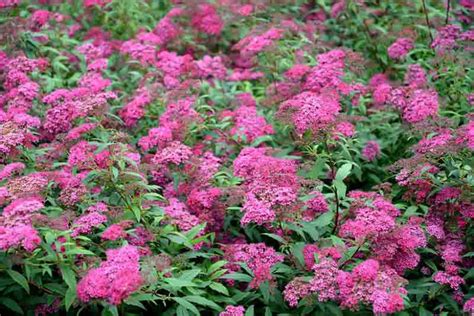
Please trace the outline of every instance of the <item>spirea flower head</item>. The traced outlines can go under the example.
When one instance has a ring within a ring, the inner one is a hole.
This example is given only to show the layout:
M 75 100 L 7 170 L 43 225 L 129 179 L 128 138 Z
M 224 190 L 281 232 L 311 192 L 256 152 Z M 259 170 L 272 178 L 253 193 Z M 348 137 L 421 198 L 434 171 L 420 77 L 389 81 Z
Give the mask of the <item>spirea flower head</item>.
M 173 223 L 174 223 L 183 231 L 187 231 L 191 229 L 200 223 L 198 218 L 190 213 L 187 208 L 185 204 L 174 198 L 170 198 L 168 206 L 164 207 L 165 214 L 169 216 L 173 219 Z
M 474 297 L 466 301 L 463 307 L 463 311 L 466 312 L 472 312 L 470 313 L 474 312 Z
M 446 271 L 437 271 L 433 276 L 433 280 L 438 283 L 443 285 L 447 285 L 454 290 L 458 290 L 459 289 L 461 285 L 465 283 L 465 280 L 461 277 L 457 275 L 445 272 Z
M 310 291 L 316 293 L 320 302 L 324 302 L 329 300 L 333 300 L 337 298 L 338 287 L 337 282 L 338 269 L 337 264 L 334 260 L 326 258 L 322 258 L 320 262 L 315 264 L 312 268 L 314 272 L 314 276 L 310 282 Z
M 446 131 L 434 136 L 430 138 L 424 138 L 417 144 L 414 151 L 420 154 L 435 153 L 438 148 L 442 147 L 447 145 L 453 137 L 449 131 Z
M 389 56 L 391 59 L 400 60 L 404 58 L 414 47 L 413 42 L 413 40 L 409 38 L 398 38 L 394 43 L 390 45 L 387 51 Z
M 355 207 L 353 211 L 355 218 L 347 220 L 341 227 L 340 234 L 343 236 L 352 236 L 358 240 L 362 240 L 368 237 L 375 237 L 387 233 L 395 227 L 395 218 L 399 213 L 395 206 L 381 197 L 377 197 L 369 203 L 360 204 L 357 200 L 353 202 Z
M 441 52 L 452 49 L 457 47 L 457 41 L 461 34 L 461 27 L 457 25 L 447 25 L 439 29 L 437 34 L 431 46 Z
M 238 50 L 242 56 L 249 57 L 254 56 L 263 51 L 267 49 L 283 36 L 284 30 L 277 28 L 271 28 L 264 33 L 259 35 L 251 34 L 241 39 L 238 43 L 233 46 L 232 50 Z
M 265 223 L 270 223 L 274 221 L 276 216 L 275 212 L 271 209 L 271 205 L 267 202 L 258 200 L 252 193 L 248 194 L 245 202 L 243 206 L 242 211 L 244 214 L 241 220 L 241 225 L 245 226 L 252 222 L 261 225 Z
M 217 56 L 213 57 L 206 55 L 202 59 L 195 62 L 196 68 L 196 72 L 198 77 L 204 79 L 214 78 L 219 79 L 225 79 L 227 72 L 227 70 L 222 61 L 221 57 Z
M 236 306 L 228 305 L 223 312 L 220 313 L 219 316 L 244 316 L 244 314 L 245 310 L 243 306 Z
M 77 218 L 73 223 L 73 228 L 71 236 L 75 237 L 83 234 L 87 234 L 91 233 L 93 228 L 99 226 L 107 221 L 107 217 L 101 213 L 93 211 L 93 212 L 88 213 Z
M 256 138 L 274 133 L 272 125 L 268 124 L 263 116 L 257 115 L 257 110 L 255 106 L 240 106 L 233 114 L 235 124 L 230 133 L 235 136 L 241 138 L 245 136 L 246 141 L 250 143 L 254 141 Z
M 0 181 L 1 181 L 12 176 L 13 174 L 18 173 L 19 173 L 24 170 L 25 166 L 23 163 L 17 162 L 15 163 L 11 163 L 3 167 L 3 168 L 0 172 Z
M 148 88 L 144 87 L 137 90 L 133 99 L 122 108 L 119 113 L 120 116 L 128 127 L 134 126 L 137 122 L 140 119 L 144 116 L 145 112 L 145 107 L 150 104 L 153 99 L 151 94 L 148 89 Z
M 291 122 L 295 127 L 296 131 L 301 134 L 308 130 L 315 132 L 317 132 L 325 128 L 330 124 L 334 122 L 337 115 L 341 109 L 339 103 L 338 98 L 332 95 L 321 95 L 311 92 L 303 92 L 290 99 L 281 104 L 279 111 L 280 114 L 290 113 Z
M 274 158 L 265 154 L 266 149 L 249 147 L 242 150 L 240 154 L 234 161 L 234 175 L 245 178 L 245 185 L 249 193 L 253 193 L 253 197 L 249 201 L 248 210 L 252 211 L 248 214 L 266 214 L 261 218 L 257 220 L 261 222 L 265 218 L 268 220 L 272 218 L 272 213 L 266 208 L 271 207 L 283 206 L 279 210 L 278 215 L 285 216 L 292 215 L 284 211 L 297 200 L 297 192 L 299 188 L 299 184 L 296 174 L 296 164 L 293 160 Z M 244 223 L 251 218 L 245 217 Z M 254 196 L 258 201 L 253 199 Z M 255 213 L 258 209 L 259 212 Z
M 21 198 L 17 199 L 10 204 L 4 208 L 2 215 L 9 217 L 20 217 L 28 215 L 34 213 L 45 207 L 44 206 L 43 201 L 37 197 L 31 197 L 27 198 Z
M 413 64 L 408 66 L 407 72 L 406 72 L 404 81 L 411 87 L 416 88 L 422 88 L 426 85 L 427 81 L 426 74 L 423 68 L 418 64 Z
M 172 164 L 179 165 L 189 160 L 192 155 L 191 149 L 187 146 L 179 142 L 172 142 L 169 146 L 158 152 L 152 159 L 153 163 L 158 164 Z
M 438 93 L 434 90 L 415 90 L 410 98 L 409 102 L 404 110 L 402 115 L 405 120 L 410 123 L 417 123 L 422 121 L 430 117 L 436 117 L 438 113 Z
M 310 292 L 310 283 L 306 282 L 300 278 L 296 278 L 286 285 L 283 293 L 284 295 L 285 301 L 287 301 L 290 307 L 294 307 L 297 306 L 300 299 L 306 297 Z
M 341 134 L 346 137 L 350 137 L 354 136 L 355 132 L 355 127 L 352 123 L 343 121 L 345 122 L 340 122 L 335 126 L 334 133 L 334 137 L 335 139 L 339 139 L 340 136 L 337 134 Z
M 316 215 L 320 213 L 326 212 L 329 210 L 328 205 L 324 196 L 321 192 L 315 191 L 314 191 L 310 193 L 312 197 L 305 203 L 307 208 L 303 214 L 303 220 L 307 221 L 311 221 L 314 220 Z
M 41 239 L 38 233 L 31 225 L 27 224 L 20 223 L 16 223 L 12 225 L 0 225 L 0 247 L 3 251 L 7 251 L 11 248 L 23 247 L 26 251 L 30 252 L 37 248 L 37 246 L 41 243 Z
M 363 158 L 368 161 L 372 161 L 379 157 L 381 152 L 380 147 L 380 146 L 377 141 L 368 141 L 363 148 L 361 153 Z
M 192 26 L 197 30 L 206 34 L 211 35 L 220 35 L 224 26 L 224 22 L 218 14 L 216 8 L 212 5 L 208 3 L 198 4 L 197 10 L 193 14 L 191 22 Z
M 140 288 L 143 282 L 142 276 L 140 274 L 140 264 L 139 262 L 140 256 L 137 248 L 133 246 L 124 246 L 117 249 L 111 249 L 107 250 L 107 260 L 101 263 L 99 267 L 90 269 L 84 277 L 79 282 L 77 286 L 77 294 L 79 299 L 83 302 L 88 302 L 95 299 L 106 300 L 109 304 L 118 305 L 131 294 Z
M 275 264 L 283 261 L 283 256 L 276 253 L 274 249 L 265 245 L 264 243 L 256 243 L 254 244 L 240 244 L 232 245 L 232 254 L 233 252 L 232 261 L 235 262 L 241 262 L 246 263 L 254 275 L 254 279 L 250 283 L 250 288 L 257 288 L 262 282 L 272 280 L 271 269 Z
M 112 241 L 116 240 L 120 238 L 124 238 L 128 235 L 127 234 L 124 229 L 123 225 L 118 224 L 114 224 L 110 226 L 101 234 L 102 241 L 103 240 L 108 240 Z
M 340 49 L 335 49 L 325 53 L 321 54 L 317 56 L 318 63 L 306 77 L 306 80 L 304 84 L 304 88 L 316 93 L 320 93 L 326 90 L 337 91 L 344 87 L 345 85 L 342 79 L 344 72 L 346 53 Z
M 156 128 L 152 128 L 148 131 L 148 135 L 141 138 L 138 143 L 143 150 L 147 151 L 155 147 L 163 148 L 167 146 L 173 140 L 173 136 L 171 128 L 166 127 L 158 127 Z

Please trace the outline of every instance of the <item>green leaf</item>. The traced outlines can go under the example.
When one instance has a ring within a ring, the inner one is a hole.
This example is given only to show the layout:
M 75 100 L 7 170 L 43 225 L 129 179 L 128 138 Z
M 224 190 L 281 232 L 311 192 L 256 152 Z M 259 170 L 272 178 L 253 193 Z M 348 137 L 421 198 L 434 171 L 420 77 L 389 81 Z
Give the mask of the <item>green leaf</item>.
M 347 189 L 347 187 L 343 182 L 343 181 L 338 180 L 334 180 L 333 182 L 334 188 L 335 186 L 336 191 L 338 194 L 339 198 L 341 198 L 345 197 Z
M 208 286 L 212 289 L 218 292 L 227 296 L 229 295 L 229 293 L 227 289 L 224 285 L 221 284 L 216 282 L 213 282 Z
M 326 159 L 321 157 L 318 157 L 315 163 L 311 169 L 305 174 L 303 176 L 308 179 L 318 179 L 323 171 L 326 163 Z
M 204 223 L 197 225 L 192 228 L 192 229 L 187 232 L 186 233 L 186 237 L 190 239 L 191 241 L 194 238 L 205 228 L 206 224 Z
M 113 167 L 111 168 L 112 174 L 113 183 L 114 182 L 116 182 L 118 178 L 119 174 L 119 170 L 115 167 Z
M 319 227 L 323 227 L 327 226 L 331 223 L 334 216 L 335 215 L 331 212 L 326 212 L 321 215 L 315 220 L 312 222 L 315 226 Z
M 247 309 L 245 313 L 245 316 L 254 316 L 254 305 L 252 305 L 248 308 Z
M 106 308 L 103 309 L 101 315 L 104 316 L 108 316 L 110 315 L 115 316 L 119 316 L 118 310 L 116 305 L 107 305 Z
M 141 211 L 140 207 L 136 206 L 137 205 L 132 205 L 132 211 L 138 223 L 139 222 L 141 221 Z
M 230 279 L 243 282 L 250 282 L 252 281 L 252 277 L 246 274 L 240 273 L 234 273 L 223 276 L 222 278 L 226 279 Z
M 201 270 L 199 269 L 191 269 L 193 270 L 189 270 L 182 272 L 182 273 L 179 277 L 180 280 L 188 281 L 192 281 L 196 276 L 200 274 Z
M 65 306 L 67 312 L 69 309 L 73 304 L 77 296 L 76 291 L 72 288 L 68 288 L 67 292 L 66 290 L 65 301 Z
M 215 303 L 211 301 L 210 300 L 200 296 L 188 296 L 184 297 L 186 300 L 203 306 L 209 307 L 216 310 L 221 310 L 221 307 Z
M 22 309 L 18 304 L 18 303 L 11 299 L 6 297 L 0 297 L 0 303 L 9 309 L 19 314 L 21 314 L 23 315 L 24 313 Z
M 61 266 L 60 269 L 61 270 L 64 281 L 65 281 L 69 288 L 73 289 L 75 292 L 76 288 L 76 283 L 77 285 L 75 274 L 73 270 L 70 267 L 66 266 Z
M 187 310 L 188 310 L 192 312 L 196 315 L 200 315 L 200 313 L 198 309 L 192 304 L 186 300 L 182 298 L 178 297 L 173 297 L 172 299 Z
M 350 173 L 352 169 L 352 163 L 346 163 L 339 168 L 336 174 L 335 179 L 339 181 L 343 181 Z
M 252 142 L 251 147 L 256 147 L 260 145 L 262 143 L 268 141 L 273 141 L 273 140 L 272 136 L 268 135 L 264 135 L 266 136 L 261 136 L 257 138 Z
M 168 283 L 174 287 L 195 287 L 198 285 L 190 281 L 178 279 L 179 278 L 165 278 L 164 281 Z
M 212 264 L 208 269 L 208 273 L 211 274 L 219 269 L 225 265 L 228 262 L 224 260 L 220 260 Z
M 96 255 L 92 252 L 88 250 L 81 248 L 77 248 L 69 250 L 68 250 L 64 253 L 67 255 L 87 255 L 94 256 Z
M 124 302 L 125 304 L 138 307 L 144 310 L 146 310 L 146 308 L 137 298 L 133 297 L 128 297 Z
M 7 270 L 8 275 L 17 283 L 25 289 L 25 290 L 29 295 L 30 291 L 29 285 L 27 280 L 23 275 L 16 271 L 9 269 L 11 270 Z
M 276 240 L 277 241 L 284 244 L 285 243 L 287 242 L 280 236 L 275 234 L 269 233 L 262 233 L 262 235 L 264 235 Z

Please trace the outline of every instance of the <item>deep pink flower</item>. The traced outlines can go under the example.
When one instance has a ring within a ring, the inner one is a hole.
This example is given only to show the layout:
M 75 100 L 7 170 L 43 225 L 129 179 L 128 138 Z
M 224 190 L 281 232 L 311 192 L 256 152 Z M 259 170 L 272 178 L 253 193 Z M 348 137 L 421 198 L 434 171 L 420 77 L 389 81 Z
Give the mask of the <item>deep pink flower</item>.
M 292 123 L 299 134 L 303 134 L 305 131 L 310 130 L 314 132 L 317 132 L 325 128 L 330 124 L 334 122 L 337 115 L 341 109 L 337 98 L 327 95 L 321 95 L 310 92 L 304 92 L 299 94 L 282 104 L 279 109 L 279 113 L 283 115 L 286 113 L 290 113 Z
M 363 148 L 361 153 L 363 158 L 368 161 L 372 161 L 379 157 L 381 152 L 380 147 L 380 146 L 377 141 L 368 141 Z
M 120 238 L 124 238 L 127 236 L 127 232 L 125 232 L 123 226 L 119 224 L 114 224 L 110 226 L 101 234 L 101 238 L 104 240 L 108 240 L 112 241 L 116 240 Z
M 286 285 L 283 293 L 284 295 L 285 301 L 287 301 L 290 307 L 294 307 L 297 306 L 300 299 L 306 297 L 309 293 L 310 295 L 310 283 L 306 282 L 300 278 L 295 278 Z
M 197 10 L 193 12 L 192 17 L 191 23 L 194 28 L 200 31 L 209 35 L 220 35 L 224 26 L 224 22 L 218 14 L 214 6 L 208 3 L 198 5 Z
M 83 302 L 88 302 L 93 299 L 100 299 L 105 300 L 109 303 L 115 305 L 119 304 L 131 294 L 140 288 L 143 282 L 140 272 L 140 267 L 139 260 L 140 256 L 137 248 L 133 246 L 126 246 L 116 249 L 111 249 L 107 250 L 107 260 L 101 263 L 99 267 L 91 269 L 80 281 L 77 286 L 77 294 L 79 299 Z
M 414 44 L 412 39 L 408 38 L 399 38 L 389 47 L 387 51 L 390 58 L 394 59 L 399 60 L 403 59 L 414 47 L 413 43 Z
M 245 310 L 243 306 L 234 306 L 228 305 L 223 312 L 220 313 L 219 316 L 244 316 L 244 314 Z

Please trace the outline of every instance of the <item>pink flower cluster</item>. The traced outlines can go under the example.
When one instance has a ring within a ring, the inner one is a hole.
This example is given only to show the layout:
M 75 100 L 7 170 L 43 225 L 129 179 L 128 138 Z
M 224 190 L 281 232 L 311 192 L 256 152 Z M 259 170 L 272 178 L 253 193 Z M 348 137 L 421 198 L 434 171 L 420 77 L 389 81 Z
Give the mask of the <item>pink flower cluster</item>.
M 247 94 L 242 94 L 237 97 L 240 99 L 241 106 L 232 113 L 227 113 L 225 114 L 233 118 L 234 122 L 234 127 L 230 130 L 231 135 L 235 136 L 241 139 L 245 137 L 245 140 L 250 143 L 259 137 L 273 134 L 274 132 L 272 125 L 268 124 L 263 116 L 258 115 L 256 105 L 251 95 Z M 246 102 L 242 100 L 246 98 Z
M 246 200 L 242 209 L 245 213 L 241 221 L 243 225 L 253 222 L 260 224 L 270 223 L 274 220 L 276 215 L 283 216 L 289 216 L 292 214 L 284 212 L 291 210 L 291 205 L 296 202 L 299 187 L 298 180 L 296 176 L 296 165 L 294 161 L 266 156 L 266 148 L 254 148 L 250 147 L 243 149 L 233 163 L 235 175 L 244 178 L 247 193 Z
M 335 122 L 336 117 L 341 109 L 340 107 L 338 98 L 333 95 L 321 95 L 307 91 L 297 95 L 281 104 L 279 111 L 282 115 L 289 113 L 291 119 L 291 123 L 295 126 L 296 131 L 301 134 L 308 130 L 312 131 L 316 133 L 326 128 L 331 124 Z
M 140 256 L 137 248 L 133 246 L 124 246 L 117 249 L 111 249 L 107 250 L 107 260 L 101 263 L 99 267 L 90 269 L 84 277 L 80 281 L 77 286 L 77 294 L 79 299 L 83 302 L 88 302 L 95 299 L 101 299 L 106 300 L 111 304 L 118 305 L 131 294 L 139 289 L 144 282 L 140 273 L 140 264 L 139 262 Z
M 439 103 L 438 102 L 438 93 L 434 90 L 418 89 L 414 90 L 401 88 L 397 88 L 392 90 L 388 99 L 388 102 L 392 104 L 402 112 L 403 119 L 410 123 L 418 123 L 423 121 L 430 117 L 432 118 L 436 118 L 438 114 Z
M 276 253 L 274 249 L 265 245 L 264 243 L 258 243 L 254 244 L 234 244 L 226 246 L 224 256 L 229 261 L 228 265 L 232 268 L 237 263 L 245 263 L 252 272 L 253 274 L 253 279 L 249 285 L 252 288 L 258 288 L 262 282 L 271 281 L 272 279 L 271 269 L 276 264 L 283 261 L 283 256 Z
M 404 306 L 402 296 L 406 294 L 406 290 L 402 286 L 407 282 L 402 278 L 392 269 L 382 266 L 377 260 L 371 259 L 363 261 L 356 266 L 352 272 L 347 272 L 340 269 L 334 260 L 322 257 L 321 261 L 313 266 L 314 276 L 309 282 L 305 282 L 302 278 L 296 278 L 287 285 L 284 292 L 285 300 L 292 306 L 296 306 L 301 298 L 304 298 L 312 294 L 316 294 L 319 301 L 323 302 L 329 300 L 338 301 L 341 307 L 356 310 L 360 309 L 360 304 L 371 305 L 375 314 L 383 314 L 392 313 L 403 310 Z
M 230 305 L 226 307 L 224 311 L 219 314 L 219 316 L 244 316 L 244 314 L 245 310 L 243 306 L 232 306 Z
M 414 44 L 412 39 L 408 38 L 398 38 L 393 44 L 389 46 L 387 52 L 388 52 L 388 56 L 392 59 L 398 60 L 402 59 L 414 48 Z

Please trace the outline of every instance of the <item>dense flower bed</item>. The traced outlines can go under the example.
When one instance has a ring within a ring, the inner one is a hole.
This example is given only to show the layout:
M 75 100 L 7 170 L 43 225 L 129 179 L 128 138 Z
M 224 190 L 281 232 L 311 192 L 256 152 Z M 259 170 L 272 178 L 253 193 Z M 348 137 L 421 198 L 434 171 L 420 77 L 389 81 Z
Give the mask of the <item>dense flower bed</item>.
M 469 0 L 374 1 L 352 0 L 321 1 L 221 0 L 168 1 L 128 0 L 39 1 L 0 0 L 0 314 L 200 315 L 242 316 L 253 315 L 457 315 L 474 312 L 474 157 L 473 32 L 471 28 L 474 3 Z

